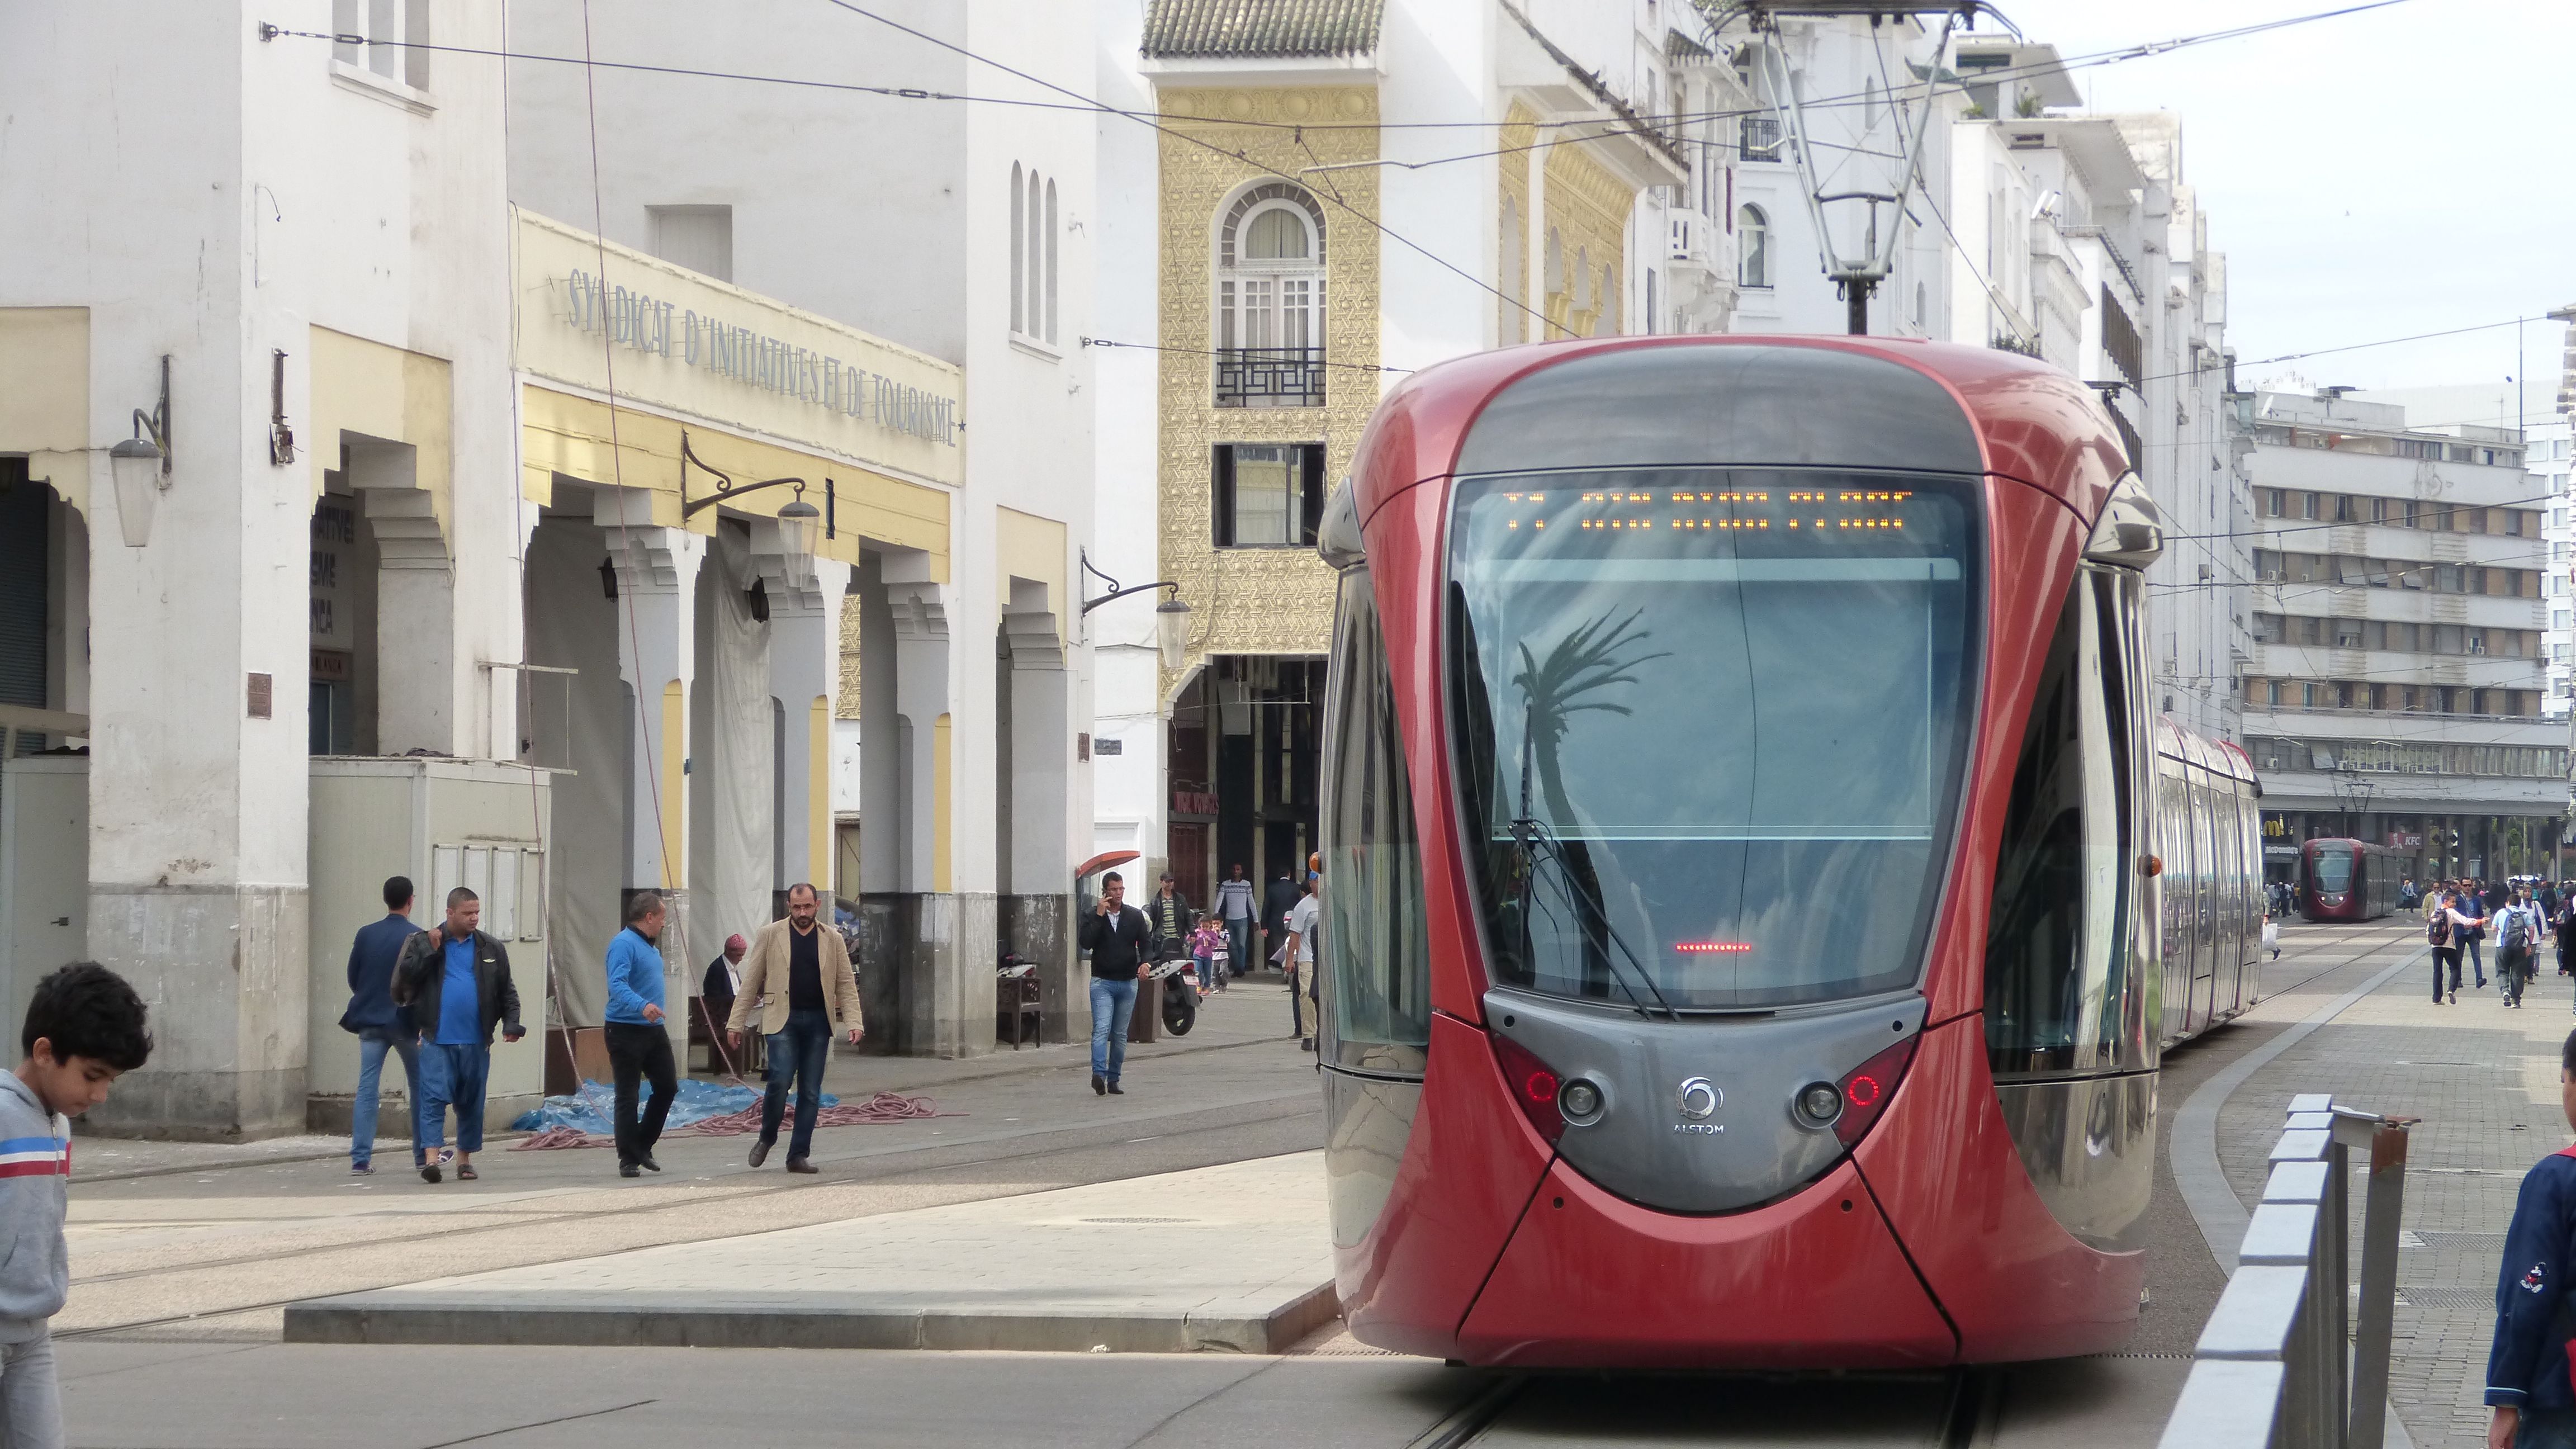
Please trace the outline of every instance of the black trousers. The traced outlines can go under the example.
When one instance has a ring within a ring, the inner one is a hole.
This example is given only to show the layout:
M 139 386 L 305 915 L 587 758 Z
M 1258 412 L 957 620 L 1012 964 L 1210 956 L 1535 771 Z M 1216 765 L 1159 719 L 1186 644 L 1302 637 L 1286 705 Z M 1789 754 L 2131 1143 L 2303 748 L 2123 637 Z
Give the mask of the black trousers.
M 605 1023 L 605 1044 L 614 1075 L 614 1119 L 615 1141 L 621 1165 L 649 1157 L 662 1132 L 676 1091 L 676 1070 L 667 1032 L 660 1024 Z M 649 1077 L 654 1093 L 638 1121 L 638 1079 Z
M 2445 999 L 2444 968 L 2447 963 L 2448 971 L 2449 991 L 2455 993 L 2461 985 L 2461 950 L 2458 945 L 2432 947 L 2432 999 L 2438 1005 Z

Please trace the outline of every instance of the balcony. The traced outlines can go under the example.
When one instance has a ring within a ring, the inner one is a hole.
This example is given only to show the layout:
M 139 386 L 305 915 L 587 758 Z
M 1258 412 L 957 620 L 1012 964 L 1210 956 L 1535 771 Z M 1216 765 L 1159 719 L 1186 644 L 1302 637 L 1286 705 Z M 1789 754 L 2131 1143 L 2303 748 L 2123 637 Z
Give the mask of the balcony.
M 1780 124 L 1775 118 L 1746 116 L 1740 119 L 1740 144 L 1743 160 L 1750 162 L 1778 162 L 1784 160 Z
M 1215 373 L 1215 404 L 1220 407 L 1322 407 L 1325 403 L 1323 348 L 1234 348 L 1218 352 Z

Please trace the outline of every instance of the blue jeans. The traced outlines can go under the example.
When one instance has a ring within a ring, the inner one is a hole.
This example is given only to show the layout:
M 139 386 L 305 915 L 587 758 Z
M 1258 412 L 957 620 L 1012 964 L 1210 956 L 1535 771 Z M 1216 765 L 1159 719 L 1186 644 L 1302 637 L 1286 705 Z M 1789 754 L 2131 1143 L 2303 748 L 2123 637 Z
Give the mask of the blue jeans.
M 807 1157 L 821 1104 L 822 1081 L 831 1043 L 831 1024 L 828 1015 L 818 1009 L 791 1010 L 784 1030 L 767 1036 L 767 1071 L 760 1140 L 764 1144 L 775 1144 L 782 1122 L 791 1075 L 796 1084 L 796 1112 L 788 1152 L 790 1161 Z
M 1229 975 L 1240 976 L 1250 969 L 1250 949 L 1253 923 L 1250 917 L 1227 919 L 1223 924 L 1229 939 Z
M 424 1042 L 418 1047 L 419 1089 L 414 1138 L 416 1153 L 443 1147 L 446 1110 L 453 1106 L 457 1120 L 456 1147 L 468 1154 L 482 1149 L 486 1089 L 490 1059 L 490 1046 L 478 1043 L 455 1045 Z
M 422 1099 L 416 1037 L 392 1027 L 368 1027 L 359 1032 L 361 1057 L 352 1124 L 351 1157 L 354 1166 L 369 1165 L 378 1127 L 381 1073 L 388 1050 L 398 1055 L 405 1079 L 407 1101 L 415 1105 Z M 416 1166 L 422 1159 L 422 1149 L 415 1137 L 414 1152 Z
M 2464 937 L 2464 943 L 2467 960 L 2473 969 L 2476 984 L 2482 988 L 2486 983 L 2486 975 L 2481 954 L 2480 944 L 2481 938 L 2475 935 Z
M 1089 998 L 1092 1017 L 1091 1049 L 1093 1074 L 1113 1084 L 1120 1080 L 1138 984 L 1134 979 L 1108 980 L 1094 976 L 1090 981 Z

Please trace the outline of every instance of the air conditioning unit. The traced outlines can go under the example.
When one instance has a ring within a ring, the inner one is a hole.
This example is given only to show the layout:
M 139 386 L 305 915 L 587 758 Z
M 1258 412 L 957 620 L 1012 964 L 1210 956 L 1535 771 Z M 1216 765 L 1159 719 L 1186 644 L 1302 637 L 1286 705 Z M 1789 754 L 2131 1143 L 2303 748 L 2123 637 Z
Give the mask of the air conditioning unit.
M 1668 255 L 1670 260 L 1704 262 L 1708 259 L 1708 232 L 1711 224 L 1708 218 L 1694 211 L 1675 211 L 1667 214 L 1668 228 Z

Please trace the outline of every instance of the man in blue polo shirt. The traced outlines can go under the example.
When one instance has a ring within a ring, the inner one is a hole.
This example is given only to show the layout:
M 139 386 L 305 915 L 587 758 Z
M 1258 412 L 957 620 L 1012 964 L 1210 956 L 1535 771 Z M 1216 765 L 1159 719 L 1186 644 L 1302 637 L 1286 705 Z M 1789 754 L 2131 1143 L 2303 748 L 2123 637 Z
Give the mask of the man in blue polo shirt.
M 662 1171 L 652 1152 L 665 1125 L 676 1088 L 676 1073 L 663 1008 L 665 963 L 656 943 L 666 920 L 665 904 L 658 892 L 638 891 L 625 906 L 625 927 L 611 942 L 606 958 L 607 992 L 604 1038 L 614 1077 L 614 1131 L 621 1177 L 634 1178 L 641 1170 Z M 654 1093 L 638 1121 L 638 1080 L 649 1076 Z
M 460 1182 L 478 1178 L 471 1155 L 481 1148 L 492 1035 L 497 1024 L 508 1042 L 517 1042 L 524 1034 L 505 946 L 479 929 L 480 905 L 476 892 L 461 886 L 449 891 L 443 924 L 407 938 L 395 970 L 391 997 L 398 1007 L 407 1006 L 421 1033 L 420 1090 L 414 1142 L 423 1154 L 421 1174 L 425 1182 L 440 1183 L 443 1164 L 456 1159 Z M 446 1112 L 452 1105 L 457 1119 L 457 1145 L 452 1153 L 444 1145 Z

